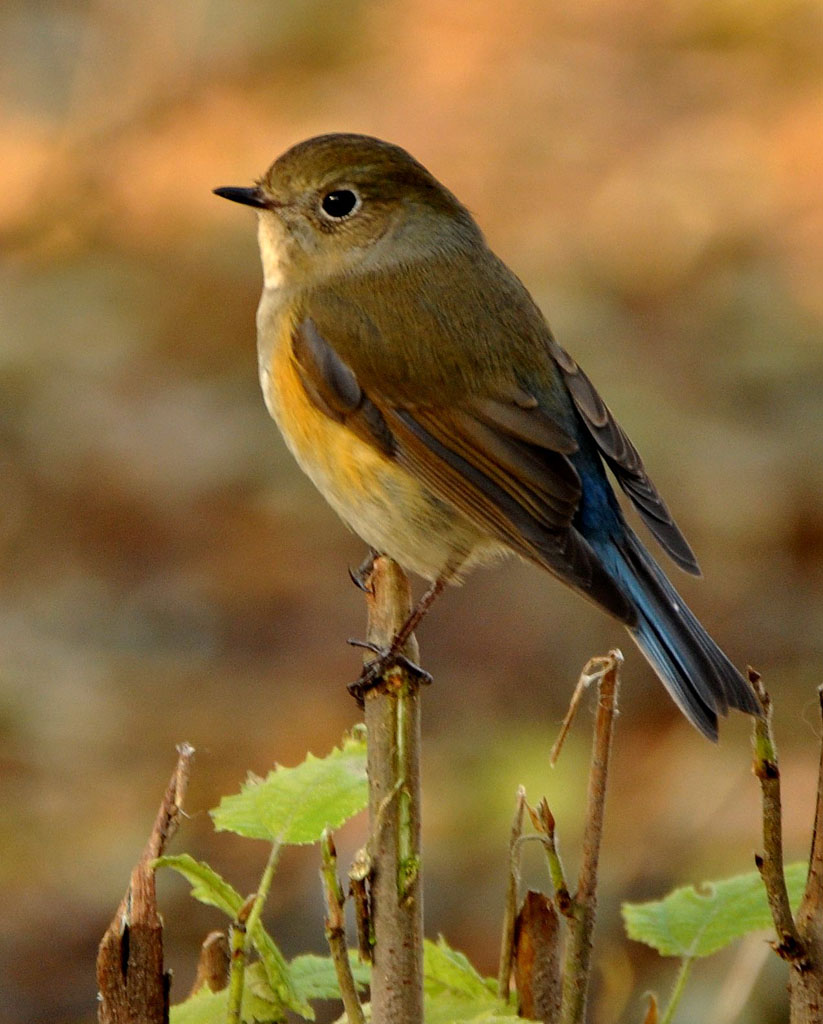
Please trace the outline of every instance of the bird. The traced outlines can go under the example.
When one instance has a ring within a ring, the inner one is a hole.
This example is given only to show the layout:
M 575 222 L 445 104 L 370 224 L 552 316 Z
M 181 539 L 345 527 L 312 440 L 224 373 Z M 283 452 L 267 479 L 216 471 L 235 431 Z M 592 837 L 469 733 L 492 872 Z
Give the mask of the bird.
M 295 459 L 335 511 L 370 546 L 431 583 L 414 623 L 445 584 L 460 582 L 472 567 L 512 553 L 544 569 L 624 625 L 684 715 L 710 740 L 718 737 L 718 717 L 733 708 L 758 716 L 761 710 L 750 686 L 692 613 L 628 522 L 608 476 L 609 472 L 664 553 L 685 573 L 701 575 L 695 555 L 647 473 L 640 455 L 583 370 L 555 339 L 544 316 L 519 278 L 494 254 L 468 209 L 418 161 L 399 146 L 367 135 L 335 133 L 309 138 L 285 151 L 253 186 L 214 188 L 215 195 L 256 209 L 264 285 L 256 317 L 259 376 L 265 402 Z

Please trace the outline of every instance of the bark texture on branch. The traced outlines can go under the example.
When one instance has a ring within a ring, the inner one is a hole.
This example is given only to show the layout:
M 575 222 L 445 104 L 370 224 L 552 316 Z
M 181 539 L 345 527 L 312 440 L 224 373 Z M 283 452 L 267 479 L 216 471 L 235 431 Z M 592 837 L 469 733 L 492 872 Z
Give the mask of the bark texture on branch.
M 188 782 L 194 750 L 187 743 L 178 748 L 178 762 L 157 815 L 152 832 L 139 861 L 132 872 L 129 887 L 99 946 L 97 964 L 97 978 L 99 994 L 98 1024 L 167 1024 L 169 1017 L 169 975 L 164 971 L 162 921 L 157 911 L 154 872 L 150 863 L 162 854 L 166 844 L 176 831 L 183 799 Z
M 371 876 L 371 911 L 374 939 L 371 993 L 371 1019 L 376 1024 L 423 1024 L 423 919 L 420 852 L 420 704 L 418 680 L 400 665 L 385 672 L 379 683 L 365 694 L 365 717 L 368 741 L 368 754 Z M 375 559 L 367 584 L 368 640 L 380 648 L 386 648 L 411 614 L 411 592 L 407 577 L 396 563 L 382 556 Z M 417 640 L 411 635 L 401 653 L 414 663 L 418 658 Z

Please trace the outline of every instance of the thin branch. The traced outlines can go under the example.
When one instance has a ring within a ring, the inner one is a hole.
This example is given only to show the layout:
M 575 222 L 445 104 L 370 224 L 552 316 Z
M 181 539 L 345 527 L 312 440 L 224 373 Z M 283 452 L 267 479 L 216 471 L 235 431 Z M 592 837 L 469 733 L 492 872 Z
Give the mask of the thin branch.
M 580 870 L 575 902 L 589 905 L 593 915 L 596 889 L 598 863 L 602 834 L 609 762 L 619 683 L 619 674 L 623 661 L 622 653 L 615 649 L 609 652 L 608 663 L 595 669 L 599 674 L 599 696 L 587 801 L 587 807 L 583 840 L 583 861 Z
M 245 970 L 247 962 L 247 947 L 248 923 L 257 897 L 253 893 L 244 902 L 230 928 L 230 963 L 228 1004 L 226 1020 L 228 1024 L 240 1024 L 242 1016 L 242 1003 L 245 979 Z
M 583 673 L 599 677 L 599 696 L 594 735 L 583 840 L 583 852 L 576 893 L 573 898 L 573 918 L 570 922 L 565 962 L 560 1024 L 580 1024 L 584 1021 L 590 971 L 592 937 L 596 910 L 597 871 L 602 834 L 609 761 L 619 685 L 619 673 L 624 657 L 616 648 L 604 659 L 592 659 Z
M 592 682 L 600 680 L 604 671 L 609 667 L 611 655 L 592 658 L 585 666 L 573 691 L 566 714 L 561 725 L 560 731 L 550 753 L 550 765 L 555 767 L 567 737 L 577 713 L 581 698 Z
M 522 834 L 523 819 L 526 802 L 525 788 L 519 785 L 516 797 L 516 808 L 511 830 L 509 848 L 509 875 L 506 896 L 498 974 L 498 996 L 503 1002 L 508 1002 L 510 991 L 510 982 L 514 956 L 514 940 L 517 911 L 517 898 L 519 882 L 519 840 Z
M 251 947 L 262 931 L 261 920 L 262 912 L 270 891 L 282 844 L 275 842 L 272 846 L 256 893 L 250 895 L 239 910 L 230 932 L 230 957 L 229 992 L 227 1019 L 230 1024 L 239 1024 L 241 1017 L 242 1002 L 246 968 Z
M 754 749 L 754 772 L 761 783 L 764 853 L 755 859 L 765 886 L 778 941 L 774 945 L 775 951 L 790 964 L 789 981 L 790 1017 L 792 1024 L 821 1024 L 823 1000 L 823 850 L 823 743 L 821 744 L 813 837 L 806 886 L 796 917 L 792 917 L 783 868 L 782 830 L 779 765 L 771 727 L 771 701 L 758 673 L 749 668 L 749 678 L 763 708 L 763 718 L 755 722 L 753 741 Z M 822 717 L 823 713 L 823 691 L 818 690 Z
M 823 1018 L 823 933 L 823 873 L 823 745 L 822 741 L 818 775 L 815 816 L 808 875 L 805 888 L 795 920 L 802 945 L 803 962 L 792 962 L 796 969 L 790 972 L 789 990 L 790 994 L 790 1011 L 792 1024 L 819 1024 Z M 823 692 L 817 690 L 821 704 L 821 717 L 823 717 Z
M 365 1024 L 364 1011 L 359 999 L 350 964 L 345 934 L 344 908 L 345 900 L 338 874 L 336 852 L 332 837 L 329 831 L 325 828 L 321 838 L 322 879 L 327 908 L 325 931 L 336 973 L 348 1024 Z
M 798 924 L 809 922 L 823 922 L 823 742 L 820 743 L 815 815 L 810 855 L 809 870 L 806 886 L 797 916 Z M 823 721 L 823 685 L 818 690 L 818 699 L 822 723 Z
M 251 943 L 256 937 L 263 910 L 270 891 L 275 871 L 278 863 L 281 846 L 280 842 L 273 842 L 259 885 L 248 912 L 246 925 L 247 939 L 245 948 L 247 954 Z

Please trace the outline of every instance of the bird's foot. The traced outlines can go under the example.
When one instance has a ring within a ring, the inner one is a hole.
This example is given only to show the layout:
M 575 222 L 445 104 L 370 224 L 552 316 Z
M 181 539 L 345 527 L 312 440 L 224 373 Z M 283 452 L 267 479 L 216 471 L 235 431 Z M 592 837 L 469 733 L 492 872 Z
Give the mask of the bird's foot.
M 375 560 L 378 556 L 378 552 L 371 548 L 365 560 L 356 569 L 348 568 L 348 573 L 351 580 L 358 589 L 367 594 L 373 594 L 373 589 L 370 583 L 370 577 L 374 564 Z
M 399 651 L 394 641 L 389 647 L 383 648 L 369 641 L 350 639 L 349 644 L 371 651 L 376 657 L 366 664 L 358 680 L 349 684 L 347 688 L 362 709 L 364 704 L 365 694 L 376 687 L 380 681 L 390 669 L 397 667 L 402 669 L 419 684 L 426 685 L 431 684 L 433 676 Z

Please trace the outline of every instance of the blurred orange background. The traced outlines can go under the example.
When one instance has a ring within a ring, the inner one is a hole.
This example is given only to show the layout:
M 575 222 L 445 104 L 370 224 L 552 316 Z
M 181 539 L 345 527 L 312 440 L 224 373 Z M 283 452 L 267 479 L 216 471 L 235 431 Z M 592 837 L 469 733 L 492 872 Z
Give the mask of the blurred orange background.
M 326 752 L 360 716 L 344 685 L 358 674 L 358 655 L 344 641 L 363 632 L 364 608 L 346 573 L 364 554 L 292 463 L 265 411 L 257 386 L 253 317 L 261 282 L 252 215 L 211 196 L 213 186 L 250 184 L 284 148 L 319 131 L 364 131 L 407 147 L 472 209 L 494 248 L 532 289 L 560 340 L 582 363 L 630 434 L 699 556 L 706 579 L 674 577 L 684 596 L 737 663 L 758 666 L 774 697 L 784 776 L 787 858 L 807 856 L 819 735 L 816 688 L 823 675 L 823 8 L 810 0 L 605 0 L 438 3 L 428 0 L 94 2 L 6 0 L 0 11 L 0 438 L 0 906 L 0 1019 L 27 1024 L 95 1019 L 94 954 L 146 837 L 181 739 L 198 749 L 186 821 L 173 847 L 207 859 L 243 892 L 253 891 L 267 852 L 261 844 L 213 835 L 206 811 L 252 772 Z M 424 695 L 426 933 L 443 933 L 487 974 L 495 973 L 509 825 L 518 783 L 552 802 L 570 875 L 577 867 L 591 701 L 554 772 L 546 758 L 580 667 L 618 643 L 627 655 L 603 860 L 592 1022 L 639 1021 L 646 987 L 669 988 L 675 965 L 622 938 L 619 901 L 659 897 L 671 886 L 751 869 L 759 834 L 757 785 L 750 775 L 749 724 L 738 715 L 723 726 L 720 746 L 708 745 L 678 714 L 622 630 L 536 569 L 510 562 L 443 596 L 417 635 L 436 684 Z M 770 1023 L 786 1020 L 783 966 L 768 959 L 744 1010 L 730 980 L 761 963 L 760 940 L 696 967 L 681 1019 Z M 267 919 L 287 954 L 324 948 L 316 850 L 295 850 L 283 857 Z M 191 985 L 197 945 L 220 917 L 191 901 L 181 880 L 160 878 L 175 1000 Z M 340 836 L 343 863 L 365 838 L 360 820 Z M 545 884 L 537 854 L 527 855 L 526 880 Z

